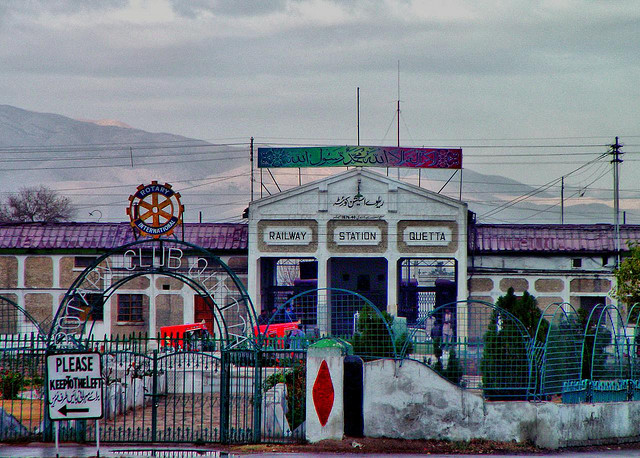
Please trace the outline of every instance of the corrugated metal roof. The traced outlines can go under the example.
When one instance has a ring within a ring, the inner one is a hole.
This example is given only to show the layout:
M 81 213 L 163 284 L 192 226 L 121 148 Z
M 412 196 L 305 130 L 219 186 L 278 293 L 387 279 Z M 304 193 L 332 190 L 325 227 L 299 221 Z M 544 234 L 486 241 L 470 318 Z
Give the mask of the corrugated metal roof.
M 472 226 L 469 240 L 469 249 L 476 253 L 487 252 L 611 252 L 615 251 L 614 226 L 606 224 L 582 225 L 479 224 Z M 0 224 L 0 249 L 91 249 L 102 250 L 114 248 L 135 241 L 129 223 L 72 223 L 48 223 Z M 184 240 L 207 249 L 222 251 L 246 251 L 248 247 L 248 229 L 246 224 L 236 223 L 184 223 Z M 620 230 L 621 234 L 621 249 L 627 250 L 627 241 L 640 241 L 640 225 L 622 225 Z M 178 228 L 176 233 L 182 239 L 182 229 Z
M 472 227 L 469 239 L 469 249 L 477 253 L 484 252 L 613 252 L 615 248 L 615 235 L 614 226 L 609 224 L 577 225 L 529 225 L 507 224 L 479 224 Z M 640 241 L 640 225 L 620 225 L 621 249 L 627 251 L 627 241 Z
M 0 249 L 94 249 L 101 250 L 114 248 L 135 241 L 129 223 L 71 223 L 36 223 L 14 224 L 0 224 Z M 246 251 L 248 247 L 248 230 L 246 224 L 230 223 L 184 223 L 184 240 L 207 249 L 222 251 Z M 182 229 L 178 228 L 175 233 L 182 240 Z

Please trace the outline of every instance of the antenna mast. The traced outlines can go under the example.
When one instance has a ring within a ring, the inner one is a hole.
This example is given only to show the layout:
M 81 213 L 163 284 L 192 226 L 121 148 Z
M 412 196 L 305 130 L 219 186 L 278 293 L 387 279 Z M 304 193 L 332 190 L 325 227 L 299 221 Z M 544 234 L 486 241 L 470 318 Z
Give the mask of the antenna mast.
M 398 60 L 397 67 L 397 86 L 398 84 L 397 93 L 397 146 L 400 147 L 400 60 Z M 400 179 L 400 167 L 397 170 L 398 179 Z
M 361 88 L 357 87 L 357 145 L 360 146 L 360 89 Z

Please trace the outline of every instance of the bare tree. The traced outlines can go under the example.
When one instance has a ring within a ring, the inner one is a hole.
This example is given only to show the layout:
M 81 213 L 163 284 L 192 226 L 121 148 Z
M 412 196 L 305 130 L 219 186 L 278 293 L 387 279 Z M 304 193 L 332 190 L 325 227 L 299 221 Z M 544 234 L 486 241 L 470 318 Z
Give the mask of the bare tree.
M 72 206 L 70 199 L 60 195 L 53 190 L 44 186 L 36 187 L 21 188 L 17 195 L 12 195 L 5 199 L 0 208 L 0 222 L 51 222 L 70 221 L 75 215 L 75 211 Z

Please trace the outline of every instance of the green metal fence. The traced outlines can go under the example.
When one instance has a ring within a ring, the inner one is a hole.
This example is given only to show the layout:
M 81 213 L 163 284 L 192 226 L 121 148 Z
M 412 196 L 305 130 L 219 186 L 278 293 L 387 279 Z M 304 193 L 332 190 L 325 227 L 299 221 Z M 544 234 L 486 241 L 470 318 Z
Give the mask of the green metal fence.
M 100 422 L 100 438 L 102 442 L 210 443 L 214 442 L 243 443 L 303 441 L 304 437 L 306 347 L 320 337 L 317 333 L 290 333 L 284 337 L 265 333 L 233 342 L 208 339 L 186 341 L 178 337 L 163 338 L 138 335 L 80 342 L 82 348 L 99 351 L 103 363 L 105 417 Z M 353 297 L 343 300 L 345 308 L 337 313 L 345 328 L 349 319 L 349 332 L 341 335 L 365 361 L 378 358 L 413 359 L 427 365 L 458 386 L 481 394 L 488 400 L 557 399 L 567 403 L 640 400 L 635 326 L 622 321 L 619 312 L 610 306 L 596 306 L 588 317 L 581 317 L 567 304 L 553 304 L 543 311 L 535 332 L 531 332 L 511 314 L 492 304 L 476 301 L 452 303 L 432 311 L 426 318 L 409 327 L 400 319 L 393 319 L 366 301 L 356 306 Z M 0 335 L 0 440 L 51 440 L 52 430 L 45 414 L 45 343 L 38 333 Z M 97 432 L 95 421 L 59 422 L 62 440 L 95 441 Z M 332 299 L 334 307 L 340 305 L 337 293 Z
M 0 335 L 0 441 L 25 440 L 36 440 L 41 439 L 45 421 L 44 410 L 45 349 L 40 335 L 35 333 L 16 335 Z
M 305 440 L 306 364 L 306 351 L 299 349 L 235 349 L 222 352 L 223 368 L 222 391 L 221 438 L 223 443 L 299 442 Z
M 82 342 L 84 348 L 100 352 L 103 369 L 103 397 L 104 417 L 97 423 L 93 420 L 60 421 L 55 424 L 61 441 L 96 441 L 99 428 L 100 442 L 171 443 L 220 443 L 296 442 L 305 440 L 306 350 L 308 342 L 305 338 L 273 338 L 268 341 L 271 347 L 257 347 L 258 339 L 245 339 L 244 348 L 223 348 L 226 342 L 209 339 L 197 342 L 176 338 L 154 338 L 139 335 Z M 53 440 L 53 425 L 46 418 L 45 372 L 46 352 L 43 342 L 33 335 L 0 336 L 0 387 L 2 391 L 0 425 L 3 440 Z

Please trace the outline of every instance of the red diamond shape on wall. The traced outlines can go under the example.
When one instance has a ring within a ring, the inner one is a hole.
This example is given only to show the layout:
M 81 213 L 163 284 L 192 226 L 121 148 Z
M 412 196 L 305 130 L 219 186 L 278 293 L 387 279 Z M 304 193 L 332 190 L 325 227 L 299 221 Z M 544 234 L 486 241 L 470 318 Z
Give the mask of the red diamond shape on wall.
M 318 371 L 318 373 L 312 389 L 312 395 L 314 406 L 320 422 L 321 426 L 325 426 L 327 422 L 334 403 L 334 389 L 329 369 L 325 359 L 323 360 Z

